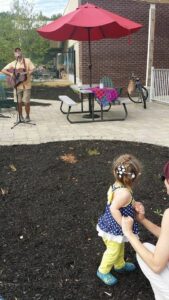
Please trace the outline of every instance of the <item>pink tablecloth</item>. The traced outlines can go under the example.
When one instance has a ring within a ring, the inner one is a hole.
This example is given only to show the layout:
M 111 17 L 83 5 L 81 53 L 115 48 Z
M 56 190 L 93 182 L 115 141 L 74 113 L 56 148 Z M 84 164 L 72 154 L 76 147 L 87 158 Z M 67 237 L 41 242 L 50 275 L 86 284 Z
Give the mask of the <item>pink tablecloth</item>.
M 96 98 L 97 102 L 103 106 L 105 106 L 111 103 L 117 99 L 119 95 L 118 91 L 116 90 L 118 89 L 112 88 L 108 88 L 104 87 L 106 88 L 92 87 L 94 88 L 89 88 L 94 94 Z

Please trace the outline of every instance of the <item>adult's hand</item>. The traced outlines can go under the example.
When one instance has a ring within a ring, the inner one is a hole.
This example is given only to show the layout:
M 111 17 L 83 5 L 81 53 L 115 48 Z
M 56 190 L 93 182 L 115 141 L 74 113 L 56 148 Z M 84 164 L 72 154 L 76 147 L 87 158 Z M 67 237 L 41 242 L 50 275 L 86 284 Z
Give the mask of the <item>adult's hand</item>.
M 145 217 L 145 210 L 144 206 L 141 202 L 135 201 L 134 205 L 136 220 L 141 223 Z
M 135 201 L 134 206 L 135 211 L 138 213 L 145 214 L 145 210 L 144 206 L 141 202 L 137 201 Z
M 142 212 L 138 211 L 140 212 L 136 212 L 136 219 L 139 223 L 143 223 L 142 222 L 145 218 L 145 211 L 140 211 Z
M 131 216 L 125 217 L 123 215 L 122 220 L 122 230 L 125 236 L 127 237 L 131 234 L 129 233 L 132 233 L 133 223 L 134 220 L 130 217 Z

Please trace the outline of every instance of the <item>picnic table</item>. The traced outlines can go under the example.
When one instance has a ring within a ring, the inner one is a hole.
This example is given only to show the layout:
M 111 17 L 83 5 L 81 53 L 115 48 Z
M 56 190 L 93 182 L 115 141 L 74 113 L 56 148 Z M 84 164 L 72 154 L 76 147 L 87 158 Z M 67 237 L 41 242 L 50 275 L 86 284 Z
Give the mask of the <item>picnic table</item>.
M 83 87 L 79 90 L 81 97 L 82 107 L 83 105 L 83 96 L 84 94 L 88 95 L 89 109 L 89 115 L 83 117 L 94 118 L 98 118 L 98 115 L 94 113 L 96 112 L 96 111 L 94 107 L 94 101 L 96 98 L 97 103 L 101 106 L 101 111 L 102 111 L 104 107 L 108 106 L 108 109 L 104 111 L 109 111 L 110 108 L 113 101 L 117 100 L 119 96 L 118 90 L 114 88 L 109 88 L 105 87 L 101 88 L 99 86 L 95 86 L 93 87 L 83 88 Z
M 62 113 L 67 114 L 67 118 L 70 123 L 84 123 L 98 121 L 96 122 L 103 121 L 116 121 L 125 120 L 127 116 L 128 112 L 127 111 L 126 104 L 123 100 L 119 100 L 119 96 L 118 89 L 114 88 L 100 88 L 98 85 L 90 87 L 88 86 L 80 86 L 74 85 L 70 87 L 75 91 L 79 93 L 81 100 L 81 108 L 82 109 L 78 110 L 71 111 L 71 108 L 76 106 L 79 103 L 77 103 L 72 99 L 65 95 L 58 96 L 61 101 L 61 104 L 60 109 Z M 107 114 L 110 110 L 112 104 L 117 104 L 122 105 L 124 109 L 125 115 L 121 117 L 117 116 L 118 117 L 111 116 Z M 80 120 L 73 121 L 70 117 L 71 114 L 80 114 L 82 115 L 82 120 Z M 88 110 L 84 110 L 83 103 L 84 95 L 87 95 L 88 103 Z M 63 106 L 65 103 L 68 107 L 68 111 L 66 113 L 63 109 Z M 100 107 L 100 109 L 96 108 L 95 107 L 95 98 Z M 87 119 L 89 120 L 85 121 L 83 119 Z M 106 118 L 103 118 L 105 114 Z

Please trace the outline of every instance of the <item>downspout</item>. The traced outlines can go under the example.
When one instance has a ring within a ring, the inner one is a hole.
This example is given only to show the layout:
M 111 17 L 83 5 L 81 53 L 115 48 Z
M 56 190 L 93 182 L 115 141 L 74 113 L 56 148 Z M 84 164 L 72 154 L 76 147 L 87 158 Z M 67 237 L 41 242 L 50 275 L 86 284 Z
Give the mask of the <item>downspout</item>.
M 148 40 L 147 58 L 146 76 L 146 87 L 150 87 L 151 81 L 151 69 L 153 66 L 154 47 L 154 43 L 155 25 L 155 11 L 156 9 L 155 4 L 150 4 L 149 15 L 149 23 Z

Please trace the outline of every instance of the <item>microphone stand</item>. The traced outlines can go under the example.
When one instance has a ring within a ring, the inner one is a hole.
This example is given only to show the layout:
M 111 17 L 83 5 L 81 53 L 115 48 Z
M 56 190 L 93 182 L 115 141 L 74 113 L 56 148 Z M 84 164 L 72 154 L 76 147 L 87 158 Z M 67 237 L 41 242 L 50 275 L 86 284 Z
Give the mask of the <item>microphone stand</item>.
M 17 116 L 17 120 L 11 128 L 12 129 L 17 126 L 17 125 L 21 123 L 23 124 L 32 125 L 37 125 L 34 123 L 21 121 L 21 117 L 19 111 L 19 104 L 17 90 L 17 86 L 16 84 L 15 89 L 14 87 L 17 103 L 17 112 L 18 112 Z M 19 56 L 18 56 L 16 60 L 16 62 L 13 75 L 14 75 L 15 79 L 16 79 L 17 74 L 16 73 L 16 67 L 18 62 Z

